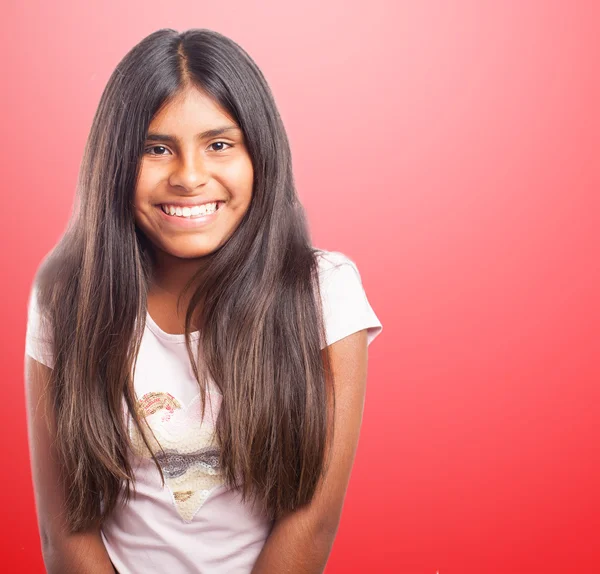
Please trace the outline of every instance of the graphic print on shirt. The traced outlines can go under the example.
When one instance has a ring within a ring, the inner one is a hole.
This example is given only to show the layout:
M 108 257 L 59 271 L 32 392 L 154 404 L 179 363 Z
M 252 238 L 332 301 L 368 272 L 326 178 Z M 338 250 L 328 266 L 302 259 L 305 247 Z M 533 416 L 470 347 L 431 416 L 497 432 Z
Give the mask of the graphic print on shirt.
M 219 464 L 219 449 L 216 441 L 215 424 L 220 405 L 221 397 L 218 393 L 207 393 L 204 420 L 202 420 L 201 401 L 200 393 L 186 407 L 170 394 L 165 392 L 150 392 L 143 395 L 136 404 L 143 428 L 144 419 L 152 430 L 156 438 L 144 428 L 144 433 L 159 463 L 165 478 L 165 483 L 171 491 L 175 508 L 185 522 L 191 522 L 195 514 L 204 503 L 213 489 L 224 483 Z M 132 421 L 130 429 L 133 450 L 139 457 L 152 458 L 137 427 Z

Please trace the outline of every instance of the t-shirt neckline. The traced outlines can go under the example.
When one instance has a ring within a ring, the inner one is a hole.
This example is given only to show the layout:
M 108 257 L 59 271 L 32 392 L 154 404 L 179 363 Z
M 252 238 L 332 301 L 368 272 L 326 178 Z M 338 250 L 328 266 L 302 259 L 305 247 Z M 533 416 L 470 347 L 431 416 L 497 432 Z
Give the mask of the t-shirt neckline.
M 158 337 L 162 339 L 170 342 L 179 343 L 185 343 L 185 334 L 176 334 L 168 333 L 161 329 L 157 324 L 152 318 L 148 311 L 146 313 L 146 326 Z M 191 340 L 197 340 L 200 335 L 200 331 L 192 331 L 190 335 Z

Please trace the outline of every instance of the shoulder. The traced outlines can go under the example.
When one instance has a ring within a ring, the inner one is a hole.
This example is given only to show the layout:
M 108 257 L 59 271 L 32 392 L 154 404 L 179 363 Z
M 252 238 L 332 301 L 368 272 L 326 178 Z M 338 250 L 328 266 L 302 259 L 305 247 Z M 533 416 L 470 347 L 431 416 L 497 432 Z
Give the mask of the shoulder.
M 335 270 L 345 266 L 354 270 L 354 272 L 358 274 L 358 269 L 356 263 L 349 257 L 343 253 L 338 251 L 316 250 L 319 270 L 320 275 L 326 276 L 330 275 Z
M 30 289 L 27 305 L 27 319 L 25 345 L 25 353 L 33 358 L 37 361 L 51 368 L 54 367 L 52 327 L 49 318 L 48 313 L 44 311 L 40 303 L 40 295 L 38 283 L 34 282 Z
M 382 324 L 373 309 L 368 299 L 357 264 L 346 254 L 336 251 L 317 250 L 316 255 L 318 263 L 319 284 L 326 334 L 326 346 L 359 330 L 367 329 L 369 345 L 382 330 Z
M 343 253 L 336 251 L 332 251 L 318 250 L 317 255 L 320 288 L 326 295 L 342 297 L 346 295 L 359 295 L 364 292 L 361 275 L 355 262 L 350 257 Z

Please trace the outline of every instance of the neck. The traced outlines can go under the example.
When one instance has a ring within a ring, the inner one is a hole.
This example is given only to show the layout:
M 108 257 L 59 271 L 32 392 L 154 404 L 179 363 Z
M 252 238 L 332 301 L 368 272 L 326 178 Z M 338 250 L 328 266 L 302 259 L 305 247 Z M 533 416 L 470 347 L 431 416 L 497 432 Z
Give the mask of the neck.
M 203 263 L 203 258 L 190 258 L 188 259 L 176 257 L 157 249 L 153 255 L 152 287 L 175 296 L 179 296 L 182 292 L 188 282 L 202 269 Z
M 187 259 L 175 257 L 156 249 L 153 255 L 153 265 L 152 276 L 148 294 L 149 298 L 161 299 L 165 303 L 169 302 L 173 306 L 177 306 L 177 300 L 181 295 L 181 301 L 176 314 L 185 313 L 194 290 L 193 284 L 184 294 L 184 289 L 189 281 L 200 271 L 203 265 L 203 258 Z

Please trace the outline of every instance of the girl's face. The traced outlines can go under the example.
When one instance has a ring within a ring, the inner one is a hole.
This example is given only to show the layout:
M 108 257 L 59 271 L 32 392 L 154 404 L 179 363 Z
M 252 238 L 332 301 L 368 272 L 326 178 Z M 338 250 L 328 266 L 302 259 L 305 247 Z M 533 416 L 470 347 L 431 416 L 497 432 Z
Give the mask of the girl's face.
M 172 101 L 156 114 L 149 126 L 140 173 L 134 196 L 135 223 L 155 247 L 166 254 L 179 258 L 198 258 L 213 252 L 228 240 L 240 223 L 250 204 L 253 184 L 253 166 L 240 128 L 209 96 L 193 88 Z

